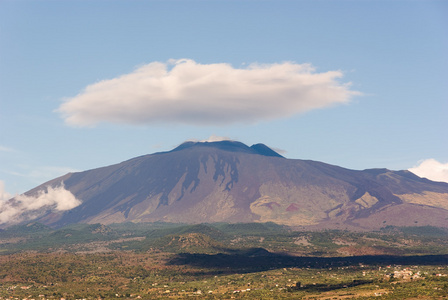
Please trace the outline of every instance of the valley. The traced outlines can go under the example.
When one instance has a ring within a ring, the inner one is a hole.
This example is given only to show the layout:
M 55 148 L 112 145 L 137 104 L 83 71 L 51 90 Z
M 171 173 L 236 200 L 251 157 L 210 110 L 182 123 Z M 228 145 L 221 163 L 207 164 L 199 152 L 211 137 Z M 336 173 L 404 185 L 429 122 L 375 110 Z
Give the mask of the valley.
M 235 224 L 217 223 L 192 225 L 156 222 L 135 224 L 129 223 L 105 225 L 97 224 L 78 224 L 55 229 L 36 223 L 11 227 L 0 232 L 0 299 L 192 299 L 309 299 L 407 299 L 415 297 L 426 299 L 443 299 L 448 293 L 448 233 L 446 229 L 433 227 L 387 227 L 375 232 L 354 232 L 334 230 L 318 231 L 295 231 L 288 227 L 269 223 L 239 223 Z

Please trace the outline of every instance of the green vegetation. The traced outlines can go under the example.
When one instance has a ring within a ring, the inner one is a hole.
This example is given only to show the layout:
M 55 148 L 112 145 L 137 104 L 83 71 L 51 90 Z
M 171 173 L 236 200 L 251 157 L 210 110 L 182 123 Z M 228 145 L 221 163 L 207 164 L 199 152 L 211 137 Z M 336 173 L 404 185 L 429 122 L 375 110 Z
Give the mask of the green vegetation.
M 36 222 L 22 226 L 14 226 L 0 232 L 0 299 L 168 299 L 283 299 L 377 299 L 405 299 L 409 298 L 444 299 L 448 294 L 448 233 L 446 229 L 429 227 L 387 227 L 377 232 L 317 231 L 298 232 L 272 223 L 258 224 L 202 224 L 194 225 L 155 223 L 102 225 L 98 224 L 79 224 L 54 230 Z

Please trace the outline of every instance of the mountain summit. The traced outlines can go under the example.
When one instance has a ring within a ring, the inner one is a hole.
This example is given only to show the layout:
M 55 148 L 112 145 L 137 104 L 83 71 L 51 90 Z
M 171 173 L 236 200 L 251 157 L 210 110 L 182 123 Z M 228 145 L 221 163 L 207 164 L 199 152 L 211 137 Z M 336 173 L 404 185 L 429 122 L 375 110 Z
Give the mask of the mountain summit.
M 267 146 L 263 144 L 259 143 L 260 144 L 255 144 L 250 147 L 240 142 L 227 140 L 222 141 L 208 142 L 198 142 L 188 141 L 183 143 L 174 149 L 168 152 L 172 152 L 194 147 L 205 147 L 214 148 L 225 151 L 246 153 L 251 154 L 257 154 L 267 156 L 280 157 L 284 157 L 279 154 Z
M 26 193 L 29 198 L 40 193 L 51 187 L 63 186 L 82 202 L 78 207 L 64 211 L 45 209 L 39 211 L 38 221 L 51 226 L 60 226 L 73 223 L 94 223 L 145 222 L 161 221 L 193 223 L 216 222 L 273 222 L 286 225 L 321 228 L 376 229 L 389 225 L 405 226 L 428 225 L 448 227 L 448 184 L 423 179 L 407 171 L 392 171 L 385 169 L 353 170 L 314 161 L 285 158 L 262 143 L 250 146 L 234 141 L 214 142 L 185 142 L 172 150 L 134 158 L 118 164 L 82 172 L 68 174 L 48 182 Z

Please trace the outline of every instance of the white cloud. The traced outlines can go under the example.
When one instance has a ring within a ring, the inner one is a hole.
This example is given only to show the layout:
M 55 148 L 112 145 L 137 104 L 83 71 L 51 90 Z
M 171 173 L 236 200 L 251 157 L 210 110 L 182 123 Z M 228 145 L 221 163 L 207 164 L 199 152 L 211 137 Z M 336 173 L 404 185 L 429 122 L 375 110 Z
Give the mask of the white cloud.
M 270 147 L 271 149 L 280 154 L 286 154 L 287 152 L 286 150 L 274 147 Z
M 181 143 L 190 142 L 202 142 L 200 143 L 208 142 L 212 142 L 229 141 L 235 141 L 229 137 L 217 136 L 213 134 L 209 137 L 210 138 L 200 140 L 195 138 L 188 139 Z
M 194 138 L 185 140 L 185 142 L 210 142 L 227 141 L 233 141 L 231 138 L 227 137 L 217 136 L 213 134 L 209 137 L 209 138 L 201 140 L 200 139 L 196 139 Z
M 211 135 L 208 139 L 205 140 L 201 140 L 201 142 L 213 142 L 226 141 L 233 140 L 228 137 L 217 136 L 215 135 Z
M 291 62 L 272 64 L 252 64 L 242 70 L 225 63 L 201 64 L 189 59 L 180 60 L 170 60 L 166 63 L 160 62 L 149 63 L 128 74 L 109 80 L 104 80 L 88 86 L 77 96 L 67 99 L 57 110 L 65 119 L 66 123 L 77 126 L 92 126 L 100 122 L 136 124 L 173 123 L 201 125 L 219 125 L 233 123 L 251 123 L 290 116 L 311 110 L 349 102 L 351 97 L 361 93 L 350 90 L 350 83 L 340 83 L 339 79 L 344 75 L 341 71 L 331 71 L 319 73 L 309 64 L 298 64 Z
M 427 160 L 420 161 L 418 165 L 408 170 L 417 175 L 431 180 L 436 181 L 448 182 L 448 163 L 441 163 L 434 159 L 425 159 Z
M 6 201 L 10 199 L 13 196 L 5 191 L 4 183 L 1 179 L 0 182 L 0 206 L 2 201 Z
M 76 207 L 81 204 L 81 201 L 77 199 L 70 191 L 66 190 L 63 185 L 54 188 L 49 185 L 46 190 L 40 190 L 36 196 L 18 195 L 9 201 L 0 201 L 0 224 L 11 222 L 16 223 L 22 221 L 27 218 L 37 217 L 39 213 L 38 210 L 45 208 L 55 211 L 65 211 Z

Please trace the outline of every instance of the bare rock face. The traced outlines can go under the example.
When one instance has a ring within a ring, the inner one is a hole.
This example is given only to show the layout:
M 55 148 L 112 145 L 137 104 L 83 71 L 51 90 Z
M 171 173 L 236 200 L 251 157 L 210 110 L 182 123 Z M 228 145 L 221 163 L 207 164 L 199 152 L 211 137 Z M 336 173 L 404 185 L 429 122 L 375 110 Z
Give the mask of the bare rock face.
M 265 145 L 257 144 L 250 147 L 235 141 L 215 142 L 187 142 L 171 151 L 142 156 L 114 165 L 77 173 L 71 173 L 44 184 L 26 193 L 32 195 L 49 186 L 59 186 L 63 180 L 64 186 L 83 203 L 68 211 L 50 211 L 41 216 L 36 220 L 51 226 L 60 226 L 72 223 L 94 223 L 145 222 L 160 221 L 193 223 L 216 222 L 272 222 L 293 226 L 322 228 L 375 229 L 390 225 L 406 226 L 427 225 L 448 227 L 448 184 L 423 179 L 407 171 L 392 171 L 385 169 L 373 169 L 357 171 L 314 161 L 286 159 Z

